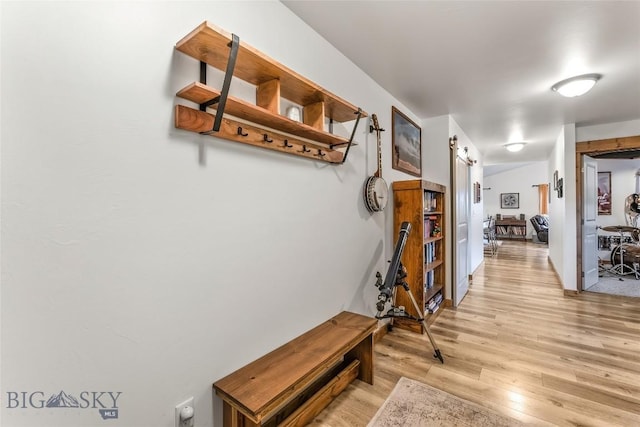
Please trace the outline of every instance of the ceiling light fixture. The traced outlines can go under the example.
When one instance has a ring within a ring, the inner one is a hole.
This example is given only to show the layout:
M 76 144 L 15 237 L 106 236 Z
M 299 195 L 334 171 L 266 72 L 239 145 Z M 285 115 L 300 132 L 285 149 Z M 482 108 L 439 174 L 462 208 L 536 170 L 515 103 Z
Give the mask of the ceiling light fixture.
M 522 150 L 525 145 L 525 143 L 521 142 L 515 142 L 517 143 L 513 143 L 505 144 L 504 146 L 508 151 L 513 152 L 517 152 L 521 150 Z
M 602 78 L 602 74 L 585 74 L 582 75 L 563 80 L 555 84 L 551 88 L 552 90 L 566 97 L 575 97 L 580 96 L 588 92 L 596 83 L 596 82 Z

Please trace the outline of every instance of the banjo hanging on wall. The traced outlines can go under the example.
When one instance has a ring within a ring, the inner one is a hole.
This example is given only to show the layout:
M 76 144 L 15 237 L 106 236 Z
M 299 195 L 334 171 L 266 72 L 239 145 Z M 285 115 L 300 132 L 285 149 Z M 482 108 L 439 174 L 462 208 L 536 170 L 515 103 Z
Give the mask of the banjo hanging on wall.
M 370 212 L 378 212 L 383 211 L 387 204 L 388 200 L 388 187 L 382 176 L 381 145 L 381 133 L 385 129 L 380 128 L 376 114 L 372 114 L 371 118 L 373 125 L 370 125 L 370 132 L 376 131 L 377 141 L 377 150 L 378 168 L 374 175 L 368 178 L 364 187 L 364 195 L 365 205 Z

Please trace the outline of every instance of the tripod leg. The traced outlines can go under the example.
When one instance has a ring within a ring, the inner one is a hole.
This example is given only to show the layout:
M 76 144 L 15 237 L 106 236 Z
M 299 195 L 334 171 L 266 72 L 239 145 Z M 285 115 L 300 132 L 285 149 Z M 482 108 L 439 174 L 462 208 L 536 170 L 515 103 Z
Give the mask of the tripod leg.
M 445 363 L 443 357 L 430 331 L 426 321 L 423 316 L 424 311 L 421 311 L 419 306 L 416 301 L 410 289 L 406 289 L 407 292 L 414 306 L 414 307 L 418 314 L 422 319 L 422 324 L 424 328 L 434 350 L 434 357 L 440 360 L 441 363 Z

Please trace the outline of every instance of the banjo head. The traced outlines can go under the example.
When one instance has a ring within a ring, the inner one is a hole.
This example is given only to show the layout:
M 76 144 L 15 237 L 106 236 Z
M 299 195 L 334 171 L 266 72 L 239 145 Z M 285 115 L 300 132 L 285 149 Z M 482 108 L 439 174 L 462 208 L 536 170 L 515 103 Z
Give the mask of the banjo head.
M 365 204 L 367 208 L 370 212 L 379 212 L 384 210 L 388 202 L 388 187 L 383 178 L 373 176 L 368 178 L 364 188 Z

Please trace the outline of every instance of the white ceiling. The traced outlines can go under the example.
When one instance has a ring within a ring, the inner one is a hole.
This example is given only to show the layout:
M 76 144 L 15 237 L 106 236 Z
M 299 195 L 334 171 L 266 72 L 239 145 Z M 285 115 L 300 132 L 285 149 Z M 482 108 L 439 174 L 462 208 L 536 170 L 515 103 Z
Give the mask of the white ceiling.
M 640 119 L 640 1 L 621 2 L 573 1 L 281 1 L 421 119 L 450 114 L 483 154 L 485 164 L 546 160 L 564 123 L 588 125 Z M 553 84 L 568 77 L 587 73 L 601 73 L 604 77 L 588 94 L 578 98 L 564 98 L 549 89 Z M 527 141 L 527 146 L 520 153 L 508 153 L 501 145 L 515 140 Z

